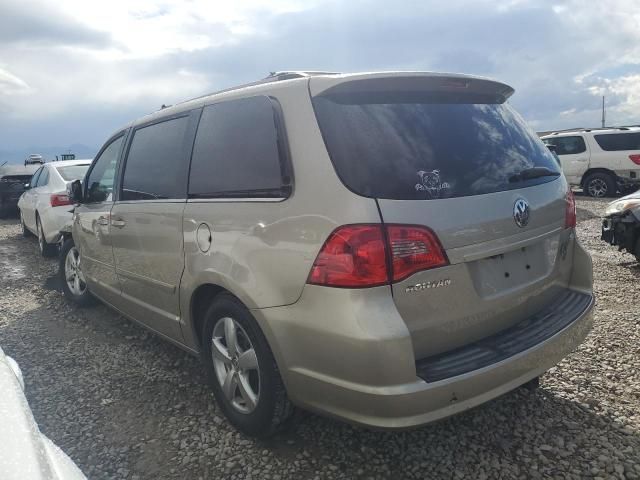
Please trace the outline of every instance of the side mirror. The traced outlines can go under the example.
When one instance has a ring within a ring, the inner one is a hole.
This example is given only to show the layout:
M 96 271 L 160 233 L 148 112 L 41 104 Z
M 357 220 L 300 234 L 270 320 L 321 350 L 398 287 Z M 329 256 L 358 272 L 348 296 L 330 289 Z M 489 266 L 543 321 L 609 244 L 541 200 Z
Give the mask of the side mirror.
M 77 204 L 82 203 L 83 199 L 83 191 L 82 184 L 80 180 L 73 180 L 68 187 L 68 194 L 69 198 L 72 203 Z
M 28 183 L 27 183 L 25 184 L 24 185 L 24 190 L 29 190 L 31 187 L 32 186 Z

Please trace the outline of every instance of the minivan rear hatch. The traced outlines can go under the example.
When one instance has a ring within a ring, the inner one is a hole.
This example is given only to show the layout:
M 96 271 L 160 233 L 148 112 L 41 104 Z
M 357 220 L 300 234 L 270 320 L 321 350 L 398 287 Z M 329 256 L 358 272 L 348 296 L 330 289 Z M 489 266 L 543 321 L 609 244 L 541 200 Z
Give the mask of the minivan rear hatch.
M 438 354 L 473 342 L 510 327 L 538 311 L 559 295 L 568 284 L 571 262 L 566 253 L 570 231 L 565 228 L 567 185 L 551 153 L 506 101 L 514 90 L 501 83 L 475 77 L 422 74 L 384 74 L 349 78 L 310 78 L 310 90 L 318 123 L 336 172 L 346 187 L 356 194 L 376 199 L 383 223 L 424 226 L 435 232 L 449 261 L 447 266 L 418 272 L 392 286 L 395 303 L 412 335 L 416 358 Z

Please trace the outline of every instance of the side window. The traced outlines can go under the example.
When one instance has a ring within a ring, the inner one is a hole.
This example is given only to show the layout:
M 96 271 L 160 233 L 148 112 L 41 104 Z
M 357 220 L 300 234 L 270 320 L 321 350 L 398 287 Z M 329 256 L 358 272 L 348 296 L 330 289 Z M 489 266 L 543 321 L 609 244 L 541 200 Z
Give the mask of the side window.
M 289 193 L 289 180 L 280 141 L 284 136 L 278 134 L 274 106 L 268 97 L 262 96 L 224 102 L 206 107 L 203 111 L 196 136 L 192 157 L 189 184 L 189 198 L 241 197 L 286 197 Z
M 601 148 L 606 151 L 619 151 L 640 150 L 640 133 L 621 133 L 619 134 L 612 134 L 594 135 L 595 139 Z
M 185 198 L 185 186 L 186 172 L 184 167 L 187 148 L 185 136 L 188 125 L 189 117 L 182 117 L 136 129 L 126 161 L 122 187 L 122 200 L 144 200 Z
M 586 146 L 583 138 L 579 136 L 571 136 L 567 137 L 559 137 L 551 139 L 547 139 L 546 143 L 556 145 L 556 152 L 558 155 L 577 154 L 582 153 L 586 151 Z
M 42 171 L 38 179 L 37 178 L 37 182 L 36 186 L 39 187 L 45 186 L 48 184 L 49 178 L 49 171 L 47 168 L 43 167 Z
M 107 201 L 112 201 L 116 167 L 119 154 L 122 144 L 124 136 L 120 136 L 108 145 L 94 162 L 88 177 L 86 181 L 87 185 L 87 203 Z
M 41 174 L 44 167 L 41 167 L 36 171 L 29 182 L 30 187 L 33 188 L 36 186 L 40 175 Z

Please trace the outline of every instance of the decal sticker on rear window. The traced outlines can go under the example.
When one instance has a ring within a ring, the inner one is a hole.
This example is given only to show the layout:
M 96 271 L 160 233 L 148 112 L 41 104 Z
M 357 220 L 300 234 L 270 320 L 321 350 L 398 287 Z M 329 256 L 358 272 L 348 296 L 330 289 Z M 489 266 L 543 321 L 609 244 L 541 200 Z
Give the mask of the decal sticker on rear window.
M 415 184 L 415 189 L 418 191 L 424 191 L 428 199 L 435 199 L 440 198 L 444 191 L 450 188 L 449 183 L 441 180 L 439 170 L 425 171 L 417 171 L 417 174 L 420 178 L 420 183 Z

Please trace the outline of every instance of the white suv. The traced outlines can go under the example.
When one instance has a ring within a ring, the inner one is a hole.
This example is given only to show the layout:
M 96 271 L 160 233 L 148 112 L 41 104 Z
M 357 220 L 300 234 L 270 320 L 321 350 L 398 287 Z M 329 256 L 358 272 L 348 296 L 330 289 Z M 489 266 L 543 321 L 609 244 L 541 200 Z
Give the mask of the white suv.
M 634 127 L 620 127 L 601 129 L 586 129 L 558 132 L 543 136 L 542 140 L 548 145 L 555 145 L 557 154 L 561 160 L 562 168 L 567 179 L 570 184 L 583 188 L 585 193 L 593 197 L 601 197 L 613 195 L 618 191 L 625 192 L 632 190 L 640 186 L 640 128 Z

